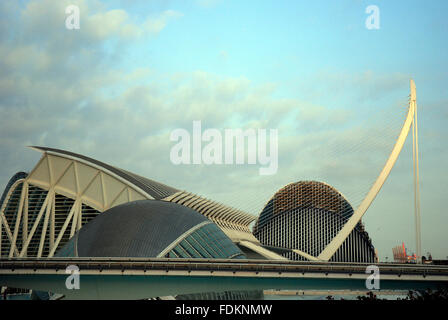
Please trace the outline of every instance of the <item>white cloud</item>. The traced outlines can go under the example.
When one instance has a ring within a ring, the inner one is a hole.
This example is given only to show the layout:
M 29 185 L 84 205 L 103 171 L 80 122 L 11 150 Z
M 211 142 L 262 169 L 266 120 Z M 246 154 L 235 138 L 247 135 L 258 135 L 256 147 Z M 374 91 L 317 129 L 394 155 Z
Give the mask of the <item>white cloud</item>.
M 153 18 L 151 17 L 146 20 L 144 24 L 144 28 L 148 31 L 156 34 L 160 32 L 165 28 L 168 21 L 174 19 L 182 17 L 183 15 L 182 13 L 177 11 L 171 10 L 167 10 L 157 17 Z

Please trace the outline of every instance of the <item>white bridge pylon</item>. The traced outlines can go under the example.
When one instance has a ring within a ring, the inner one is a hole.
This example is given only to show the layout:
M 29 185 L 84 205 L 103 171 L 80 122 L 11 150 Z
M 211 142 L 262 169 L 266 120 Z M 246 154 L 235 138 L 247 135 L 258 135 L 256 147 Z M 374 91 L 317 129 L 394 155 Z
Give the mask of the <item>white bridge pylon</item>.
M 414 81 L 410 79 L 410 98 L 407 116 L 398 138 L 386 163 L 375 182 L 361 203 L 350 218 L 339 232 L 319 255 L 318 257 L 307 257 L 311 260 L 329 261 L 334 254 L 359 222 L 379 192 L 385 181 L 389 175 L 402 149 L 411 127 L 413 124 L 413 142 L 414 176 L 414 196 L 415 214 L 417 250 L 417 257 L 421 260 L 420 229 L 420 206 L 418 180 L 419 180 L 418 161 L 417 107 L 416 100 L 416 89 Z

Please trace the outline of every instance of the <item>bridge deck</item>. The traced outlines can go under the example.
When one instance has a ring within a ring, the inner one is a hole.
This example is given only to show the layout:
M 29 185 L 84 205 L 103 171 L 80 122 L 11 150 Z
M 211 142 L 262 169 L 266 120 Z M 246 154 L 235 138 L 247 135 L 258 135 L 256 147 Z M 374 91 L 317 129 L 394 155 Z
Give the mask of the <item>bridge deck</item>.
M 305 262 L 270 260 L 216 259 L 176 259 L 154 258 L 49 258 L 45 259 L 27 258 L 12 258 L 10 259 L 0 259 L 0 274 L 9 271 L 21 272 L 21 270 L 32 270 L 36 272 L 44 270 L 58 270 L 65 269 L 69 265 L 76 265 L 82 270 L 98 271 L 105 270 L 122 272 L 131 270 L 138 271 L 152 270 L 175 271 L 230 271 L 271 272 L 316 273 L 339 273 L 366 274 L 366 267 L 372 264 L 362 263 L 341 263 L 319 262 Z M 448 276 L 448 266 L 444 266 L 421 264 L 406 264 L 380 263 L 375 265 L 379 268 L 381 274 L 408 275 L 417 275 L 426 276 L 431 275 Z
M 104 298 L 108 299 L 123 298 L 136 299 L 159 296 L 193 293 L 238 290 L 286 289 L 293 290 L 335 290 L 346 289 L 353 290 L 366 289 L 366 280 L 370 273 L 366 273 L 366 269 L 369 264 L 355 263 L 300 262 L 290 261 L 265 260 L 177 259 L 107 258 L 74 258 L 22 259 L 15 258 L 0 260 L 0 285 L 21 288 L 27 288 L 50 291 L 63 294 L 70 298 L 95 299 Z M 397 264 L 377 264 L 380 272 L 381 289 L 392 290 L 413 290 L 430 288 L 435 289 L 448 286 L 448 266 Z M 67 290 L 65 285 L 68 275 L 65 268 L 70 265 L 75 265 L 79 268 L 80 276 L 81 290 Z

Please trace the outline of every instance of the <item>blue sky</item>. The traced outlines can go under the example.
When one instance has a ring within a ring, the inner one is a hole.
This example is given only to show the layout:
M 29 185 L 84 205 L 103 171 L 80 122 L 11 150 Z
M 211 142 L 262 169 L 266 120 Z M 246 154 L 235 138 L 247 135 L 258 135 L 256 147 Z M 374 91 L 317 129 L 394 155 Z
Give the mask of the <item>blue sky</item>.
M 162 35 L 158 35 L 152 43 L 141 42 L 132 47 L 131 52 L 134 61 L 126 60 L 125 65 L 131 67 L 137 63 L 155 67 L 162 72 L 191 72 L 197 70 L 205 70 L 232 77 L 244 76 L 258 82 L 277 82 L 289 89 L 288 94 L 295 94 L 294 80 L 312 75 L 321 70 L 332 70 L 342 72 L 358 72 L 362 70 L 370 70 L 378 72 L 394 72 L 411 73 L 416 78 L 431 72 L 442 75 L 445 70 L 439 66 L 446 57 L 447 43 L 444 39 L 447 25 L 444 13 L 448 5 L 442 1 L 425 4 L 421 1 L 380 1 L 376 3 L 380 9 L 381 29 L 376 31 L 367 30 L 363 24 L 367 15 L 364 11 L 370 1 L 317 1 L 312 3 L 296 1 L 216 1 L 216 4 L 205 8 L 188 1 L 172 1 L 169 8 L 181 12 L 184 16 L 166 27 Z M 160 9 L 156 6 L 145 8 L 146 2 L 137 1 L 135 5 L 129 7 L 129 13 L 135 15 L 136 22 Z M 107 7 L 121 8 L 122 2 L 112 2 Z M 226 62 L 222 61 L 222 52 L 226 55 Z
M 24 147 L 28 145 L 44 145 L 80 153 L 174 186 L 216 199 L 258 214 L 266 201 L 283 185 L 300 180 L 321 179 L 338 188 L 356 206 L 380 171 L 400 129 L 406 109 L 410 77 L 416 81 L 420 124 L 422 219 L 423 249 L 440 258 L 447 257 L 445 188 L 448 158 L 446 136 L 448 63 L 446 1 L 266 1 L 226 1 L 222 0 L 172 1 L 28 0 L 0 2 L 0 186 L 4 186 L 15 171 L 32 169 L 40 155 Z M 176 128 L 191 128 L 192 120 L 201 120 L 204 127 L 275 128 L 279 130 L 279 172 L 271 177 L 258 177 L 258 166 L 173 166 L 169 160 L 169 133 Z M 391 257 L 391 248 L 404 241 L 411 251 L 414 247 L 411 146 L 408 141 L 390 177 L 363 220 L 370 235 L 382 258 Z M 65 6 L 76 3 L 81 8 L 81 29 L 65 30 Z M 380 9 L 380 30 L 369 30 L 365 27 L 366 7 L 373 4 Z

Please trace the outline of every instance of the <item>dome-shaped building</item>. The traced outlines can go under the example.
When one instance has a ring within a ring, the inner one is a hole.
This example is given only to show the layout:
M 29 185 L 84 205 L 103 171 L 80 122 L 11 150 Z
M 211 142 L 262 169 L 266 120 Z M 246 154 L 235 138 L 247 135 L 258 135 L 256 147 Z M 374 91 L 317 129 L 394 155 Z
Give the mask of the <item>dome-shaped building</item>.
M 206 217 L 192 209 L 175 203 L 157 200 L 139 200 L 120 205 L 107 210 L 80 229 L 55 255 L 59 257 L 131 257 L 204 258 L 211 258 L 230 259 L 247 258 L 244 254 L 218 226 Z M 234 291 L 196 293 L 176 296 L 175 299 L 218 299 L 263 299 L 263 292 L 258 290 Z M 38 293 L 40 298 L 46 298 L 45 293 Z
M 245 258 L 244 254 L 224 233 L 218 226 L 204 216 L 192 209 L 175 203 L 157 200 L 139 200 L 120 205 L 105 211 L 87 224 L 75 234 L 63 248 L 57 252 L 56 256 L 89 257 L 158 257 L 181 258 Z
M 272 248 L 291 260 L 307 260 L 301 252 L 316 257 L 320 254 L 336 235 L 353 213 L 353 208 L 344 196 L 334 188 L 325 183 L 314 181 L 302 181 L 287 185 L 278 191 L 268 202 L 262 211 L 252 233 L 264 246 Z M 352 262 L 375 262 L 375 252 L 369 237 L 362 225 L 359 223 L 329 261 Z

